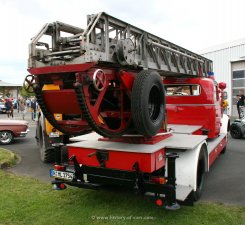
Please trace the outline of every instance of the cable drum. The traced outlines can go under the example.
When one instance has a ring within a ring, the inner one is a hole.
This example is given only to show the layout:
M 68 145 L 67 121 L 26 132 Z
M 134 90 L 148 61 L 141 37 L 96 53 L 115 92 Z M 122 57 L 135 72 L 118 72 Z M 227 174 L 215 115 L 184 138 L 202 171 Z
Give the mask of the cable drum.
M 118 61 L 121 65 L 133 65 L 135 61 L 135 47 L 133 42 L 130 38 L 126 38 L 128 39 L 119 40 L 116 47 L 116 53 Z

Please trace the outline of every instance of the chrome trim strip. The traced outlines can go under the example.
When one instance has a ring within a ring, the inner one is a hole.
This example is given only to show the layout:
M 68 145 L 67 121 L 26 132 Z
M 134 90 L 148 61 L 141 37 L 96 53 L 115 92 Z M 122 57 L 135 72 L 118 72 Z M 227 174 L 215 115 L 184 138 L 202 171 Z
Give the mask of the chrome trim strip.
M 166 106 L 218 106 L 218 104 L 166 104 Z

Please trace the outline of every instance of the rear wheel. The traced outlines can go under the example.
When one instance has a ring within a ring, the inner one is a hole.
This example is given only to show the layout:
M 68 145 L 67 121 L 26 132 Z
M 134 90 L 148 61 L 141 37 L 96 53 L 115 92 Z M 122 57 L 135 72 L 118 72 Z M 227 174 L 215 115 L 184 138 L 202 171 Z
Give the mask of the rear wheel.
M 54 149 L 51 147 L 47 147 L 47 146 L 44 135 L 46 134 L 42 133 L 42 137 L 41 137 L 39 149 L 40 153 L 40 157 L 41 161 L 43 161 L 45 163 L 50 163 L 54 162 Z
M 158 73 L 154 71 L 142 70 L 136 77 L 133 86 L 131 98 L 131 109 L 135 130 L 140 134 L 147 136 L 154 136 L 159 130 L 163 124 L 165 107 L 165 92 L 162 79 Z
M 199 200 L 203 191 L 204 184 L 205 178 L 205 173 L 206 161 L 205 150 L 205 146 L 202 146 L 202 148 L 199 154 L 198 163 L 197 171 L 196 182 L 196 191 L 194 193 L 194 199 L 195 201 Z
M 40 154 L 40 158 L 42 162 L 47 163 L 49 163 L 54 162 L 55 154 L 54 155 L 54 150 L 53 148 L 48 146 L 47 139 L 45 135 L 46 135 L 42 125 L 41 124 L 41 117 L 37 124 L 38 134 L 38 146 Z
M 221 154 L 225 154 L 226 152 L 226 148 L 225 146 L 221 152 Z
M 1 131 L 0 134 L 0 144 L 8 144 L 12 143 L 12 142 L 14 138 L 12 132 L 8 131 Z
M 231 124 L 230 129 L 230 133 L 232 137 L 232 138 L 237 139 L 242 138 L 243 134 L 242 136 L 242 132 L 241 125 L 242 127 L 241 123 L 239 123 L 235 122 Z

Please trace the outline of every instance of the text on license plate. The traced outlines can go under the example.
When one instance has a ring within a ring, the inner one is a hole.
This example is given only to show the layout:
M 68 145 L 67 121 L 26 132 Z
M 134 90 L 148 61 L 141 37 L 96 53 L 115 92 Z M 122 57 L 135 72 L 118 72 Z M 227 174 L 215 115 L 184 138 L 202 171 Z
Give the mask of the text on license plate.
M 53 177 L 66 180 L 73 180 L 74 176 L 74 174 L 70 172 L 59 171 L 51 169 L 50 172 L 50 176 Z

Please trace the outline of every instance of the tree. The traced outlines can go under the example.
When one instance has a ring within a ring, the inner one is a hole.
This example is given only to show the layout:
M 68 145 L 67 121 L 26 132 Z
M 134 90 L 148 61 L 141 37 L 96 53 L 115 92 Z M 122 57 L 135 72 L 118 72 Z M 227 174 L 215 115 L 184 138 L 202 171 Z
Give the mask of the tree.
M 23 97 L 28 98 L 34 96 L 34 95 L 33 91 L 32 93 L 27 92 L 25 87 L 23 86 L 22 88 L 21 86 L 20 93 Z

